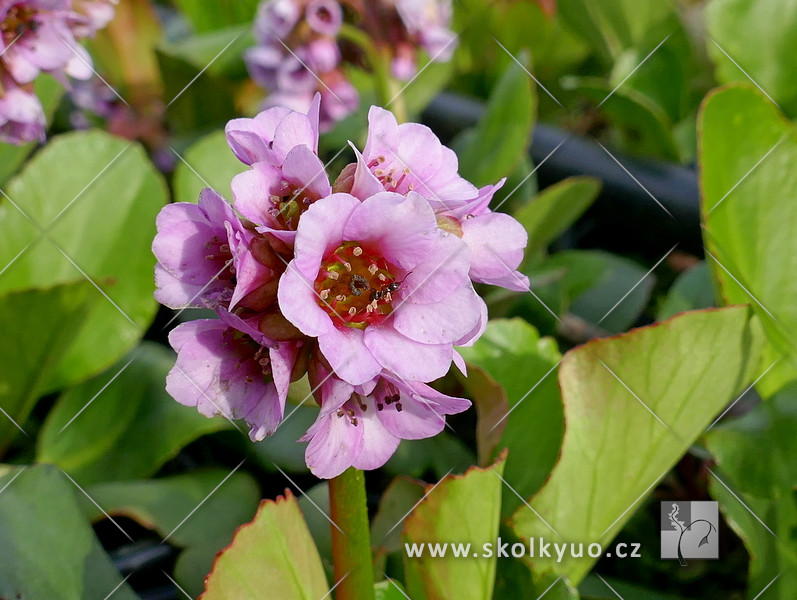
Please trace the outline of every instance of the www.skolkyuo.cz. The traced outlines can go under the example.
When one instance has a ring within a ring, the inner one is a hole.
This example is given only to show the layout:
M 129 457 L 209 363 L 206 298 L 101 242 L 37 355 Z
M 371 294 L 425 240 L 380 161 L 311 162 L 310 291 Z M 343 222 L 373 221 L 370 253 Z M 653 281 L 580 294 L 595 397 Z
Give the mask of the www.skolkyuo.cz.
M 442 542 L 417 542 L 404 544 L 406 556 L 420 558 L 424 557 L 439 558 L 449 557 L 462 558 L 476 558 L 509 557 L 550 558 L 560 562 L 566 558 L 582 558 L 586 556 L 597 558 L 603 555 L 624 558 L 641 558 L 641 544 L 619 542 L 606 552 L 599 543 L 564 543 L 548 542 L 541 538 L 529 538 L 528 543 L 520 542 L 504 542 L 500 536 L 495 542 L 486 542 L 481 547 L 468 543 Z

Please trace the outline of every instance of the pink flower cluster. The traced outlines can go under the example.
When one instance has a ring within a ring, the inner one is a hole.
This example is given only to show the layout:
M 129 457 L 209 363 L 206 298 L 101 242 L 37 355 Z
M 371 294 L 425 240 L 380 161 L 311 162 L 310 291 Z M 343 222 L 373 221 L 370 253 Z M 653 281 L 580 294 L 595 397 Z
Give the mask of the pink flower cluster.
M 246 61 L 253 79 L 270 92 L 264 106 L 287 106 L 306 113 L 316 92 L 321 93 L 320 127 L 324 132 L 359 107 L 359 95 L 343 70 L 344 63 L 373 69 L 374 65 L 363 64 L 362 50 L 340 36 L 341 26 L 358 27 L 380 55 L 391 56 L 391 71 L 397 79 L 407 80 L 413 77 L 417 69 L 417 50 L 422 49 L 435 61 L 448 61 L 456 46 L 456 36 L 448 29 L 451 19 L 451 0 L 383 0 L 368 2 L 357 0 L 266 0 L 260 5 L 255 25 L 257 45 L 247 52 Z
M 33 81 L 42 72 L 52 74 L 68 87 L 68 77 L 83 80 L 92 77 L 91 58 L 77 41 L 93 34 L 108 23 L 113 15 L 115 0 L 0 0 L 0 140 L 18 144 L 35 140 L 43 141 L 45 134 L 45 116 L 40 102 L 33 92 Z
M 365 148 L 332 184 L 317 153 L 320 96 L 316 95 L 307 114 L 280 107 L 269 108 L 253 119 L 234 119 L 225 130 L 234 155 L 251 168 L 232 179 L 234 207 L 209 188 L 204 190 L 197 204 L 175 203 L 162 209 L 153 246 L 156 259 L 157 300 L 171 308 L 202 307 L 214 309 L 219 318 L 190 321 L 178 326 L 169 337 L 179 357 L 167 380 L 167 390 L 177 400 L 206 414 L 246 419 L 255 442 L 274 432 L 283 419 L 289 383 L 307 375 L 321 411 L 305 435 L 307 464 L 317 476 L 330 479 L 349 467 L 372 469 L 384 464 L 402 440 L 435 436 L 445 426 L 445 416 L 466 410 L 469 401 L 442 394 L 426 384 L 445 375 L 453 362 L 464 372 L 465 365 L 455 347 L 474 343 L 486 326 L 486 305 L 473 289 L 473 282 L 491 283 L 514 289 L 527 289 L 528 279 L 517 271 L 527 239 L 524 229 L 508 215 L 490 212 L 488 205 L 498 185 L 477 189 L 458 174 L 457 158 L 427 127 L 417 124 L 398 125 L 391 113 L 373 106 L 369 115 L 369 135 Z

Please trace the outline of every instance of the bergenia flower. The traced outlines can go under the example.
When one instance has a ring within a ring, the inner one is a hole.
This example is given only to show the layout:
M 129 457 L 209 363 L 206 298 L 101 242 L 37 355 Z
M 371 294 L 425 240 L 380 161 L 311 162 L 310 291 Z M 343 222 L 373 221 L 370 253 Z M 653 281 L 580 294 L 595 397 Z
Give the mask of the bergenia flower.
M 244 419 L 251 427 L 249 435 L 253 441 L 258 441 L 274 432 L 282 419 L 293 367 L 302 342 L 276 342 L 267 338 L 236 316 L 220 309 L 218 319 L 203 319 L 186 322 L 175 328 L 169 335 L 169 342 L 178 354 L 176 363 L 167 376 L 166 387 L 169 394 L 182 404 L 197 408 L 200 413 L 208 417 L 220 414 L 230 419 Z
M 403 194 L 413 191 L 422 195 L 429 203 L 437 216 L 440 226 L 462 238 L 471 250 L 470 278 L 476 282 L 491 284 L 518 291 L 528 290 L 528 278 L 517 271 L 527 243 L 527 233 L 520 223 L 508 215 L 490 211 L 489 204 L 495 192 L 502 186 L 504 181 L 478 189 L 458 174 L 458 159 L 454 152 L 442 144 L 435 134 L 426 126 L 413 123 L 398 124 L 392 112 L 373 106 L 369 113 L 369 131 L 365 148 L 358 161 L 351 183 L 351 194 L 361 198 L 368 197 L 380 189 Z
M 311 378 L 311 385 L 326 392 L 317 419 L 300 441 L 309 441 L 305 456 L 308 467 L 319 478 L 333 478 L 350 467 L 367 470 L 381 467 L 392 456 L 402 439 L 421 439 L 437 435 L 445 426 L 445 416 L 465 411 L 471 405 L 468 400 L 445 395 L 422 383 L 409 383 L 386 371 L 365 385 L 353 386 L 322 370 Z
M 300 217 L 312 203 L 331 194 L 331 187 L 323 164 L 317 155 L 318 133 L 318 109 L 321 95 L 317 93 L 307 115 L 279 107 L 265 110 L 253 119 L 237 119 L 229 123 L 226 129 L 228 143 L 238 158 L 252 168 L 233 178 L 232 187 L 235 208 L 238 212 L 256 225 L 259 232 L 270 234 L 291 247 Z
M 395 5 L 410 40 L 417 40 L 417 44 L 425 50 L 432 60 L 443 62 L 448 61 L 454 53 L 457 36 L 449 29 L 452 17 L 452 4 L 450 0 L 396 0 Z
M 438 228 L 434 213 L 423 196 L 411 192 L 406 196 L 382 191 L 362 201 L 346 193 L 333 194 L 312 204 L 304 214 L 298 226 L 295 243 L 295 257 L 280 280 L 278 298 L 283 315 L 305 335 L 317 338 L 320 351 L 340 378 L 353 385 L 365 384 L 385 369 L 406 380 L 427 382 L 442 376 L 448 371 L 454 356 L 453 346 L 468 343 L 480 334 L 485 316 L 484 302 L 475 293 L 467 276 L 470 255 L 467 247 L 458 237 Z
M 215 308 L 221 305 L 229 306 L 235 286 L 230 234 L 246 235 L 244 228 L 231 206 L 211 188 L 205 188 L 202 192 L 198 204 L 188 203 L 176 203 L 165 206 L 156 218 L 157 234 L 153 241 L 152 249 L 158 261 L 155 269 L 156 287 L 155 297 L 160 303 L 173 308 L 198 307 Z

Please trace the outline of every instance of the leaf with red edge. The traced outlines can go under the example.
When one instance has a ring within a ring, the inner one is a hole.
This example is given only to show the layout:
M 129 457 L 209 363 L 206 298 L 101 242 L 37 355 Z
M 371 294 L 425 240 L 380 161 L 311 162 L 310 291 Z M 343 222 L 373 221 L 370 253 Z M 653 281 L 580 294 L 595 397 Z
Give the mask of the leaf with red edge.
M 236 533 L 231 544 L 217 556 L 213 569 L 206 580 L 206 591 L 201 595 L 202 600 L 259 600 L 264 597 L 277 598 L 281 600 L 317 600 L 327 596 L 329 590 L 320 558 L 295 497 L 288 490 L 275 500 L 263 500 L 253 521 L 240 527 Z
M 459 600 L 490 600 L 494 584 L 497 558 L 493 552 L 491 556 L 481 556 L 484 544 L 494 544 L 498 536 L 503 483 L 501 477 L 507 455 L 505 451 L 492 466 L 486 468 L 472 467 L 464 475 L 448 476 L 436 485 L 427 487 L 425 498 L 405 521 L 402 538 L 405 544 L 426 544 L 420 557 L 405 556 L 406 587 L 411 598 L 424 598 L 428 600 L 446 600 L 453 597 Z M 430 557 L 428 544 L 448 544 L 445 557 Z M 454 556 L 454 545 L 465 550 L 465 557 Z

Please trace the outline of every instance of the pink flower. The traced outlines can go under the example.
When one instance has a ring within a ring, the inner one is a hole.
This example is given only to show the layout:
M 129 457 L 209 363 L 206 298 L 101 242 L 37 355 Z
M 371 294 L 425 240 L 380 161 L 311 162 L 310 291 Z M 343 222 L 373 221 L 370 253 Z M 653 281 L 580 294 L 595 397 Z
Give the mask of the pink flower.
M 528 277 L 516 271 L 523 258 L 523 251 L 527 243 L 527 232 L 517 221 L 507 214 L 490 212 L 489 204 L 495 192 L 502 186 L 503 182 L 478 189 L 458 174 L 458 159 L 453 151 L 443 145 L 428 127 L 414 123 L 398 124 L 391 112 L 373 106 L 369 113 L 369 132 L 364 152 L 359 156 L 351 190 L 352 194 L 363 199 L 383 189 L 403 194 L 413 191 L 420 193 L 434 210 L 441 227 L 461 237 L 471 250 L 470 276 L 473 281 L 496 285 L 519 291 L 528 290 Z
M 230 234 L 249 235 L 228 203 L 209 187 L 202 191 L 198 204 L 186 203 L 176 203 L 165 206 L 158 215 L 156 222 L 158 232 L 152 244 L 153 252 L 158 260 L 155 270 L 156 288 L 155 297 L 160 303 L 173 308 L 198 307 L 215 308 L 221 305 L 228 305 L 233 295 L 234 284 L 233 255 L 231 249 Z M 238 244 L 238 238 L 232 242 Z
M 35 140 L 41 142 L 45 141 L 45 131 L 46 119 L 40 102 L 35 94 L 20 87 L 9 77 L 3 77 L 0 81 L 0 141 L 20 144 Z
M 88 79 L 92 74 L 90 57 L 84 48 L 77 43 L 75 25 L 84 25 L 85 18 L 72 11 L 70 0 L 1 0 L 0 8 L 0 61 L 18 84 L 31 83 L 41 71 L 63 77 L 63 73 L 77 79 Z
M 253 167 L 233 178 L 232 185 L 235 208 L 246 218 L 258 225 L 258 232 L 271 234 L 286 244 L 292 245 L 300 217 L 312 203 L 332 192 L 323 164 L 316 154 L 318 139 L 318 109 L 320 98 L 317 93 L 308 115 L 282 108 L 268 109 L 253 119 L 238 119 L 229 123 L 227 127 L 228 142 L 238 158 Z
M 417 36 L 418 42 L 433 60 L 443 62 L 450 59 L 456 47 L 456 35 L 448 29 L 451 23 L 452 9 L 452 4 L 450 0 L 396 0 L 396 8 L 410 36 Z
M 317 152 L 319 135 L 318 126 L 320 97 L 316 94 L 305 114 L 283 106 L 270 108 L 260 113 L 254 118 L 242 118 L 230 120 L 225 128 L 228 144 L 238 159 L 248 165 L 263 161 L 278 167 L 282 165 L 290 151 L 297 146 L 306 145 L 313 153 Z
M 169 341 L 178 354 L 175 366 L 167 376 L 166 387 L 169 394 L 183 405 L 196 407 L 203 416 L 223 415 L 229 419 L 245 419 L 250 426 L 250 439 L 258 441 L 274 432 L 282 418 L 292 371 L 301 342 L 273 342 L 234 315 L 222 310 L 219 314 L 220 319 L 201 319 L 181 324 L 170 333 Z
M 386 371 L 364 385 L 351 386 L 321 368 L 318 373 L 311 373 L 311 384 L 316 389 L 319 385 L 326 393 L 323 398 L 322 407 L 316 420 L 300 441 L 309 441 L 305 456 L 308 467 L 318 478 L 333 478 L 350 467 L 367 470 L 381 467 L 392 456 L 402 439 L 420 439 L 435 436 L 445 427 L 445 415 L 462 412 L 471 405 L 468 400 L 445 395 L 422 383 L 409 383 Z
M 361 385 L 387 370 L 408 381 L 431 381 L 447 373 L 454 356 L 453 346 L 469 343 L 480 334 L 486 320 L 486 308 L 468 281 L 469 251 L 459 238 L 438 228 L 435 215 L 424 198 L 413 192 L 405 197 L 395 193 L 381 192 L 362 201 L 346 193 L 333 194 L 312 204 L 303 215 L 296 233 L 295 256 L 279 283 L 278 300 L 284 316 L 307 336 L 317 337 L 320 351 L 340 378 L 353 385 Z

